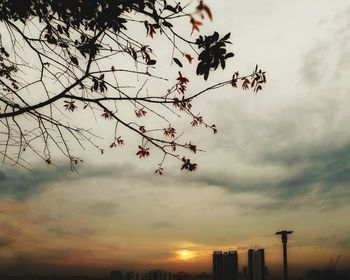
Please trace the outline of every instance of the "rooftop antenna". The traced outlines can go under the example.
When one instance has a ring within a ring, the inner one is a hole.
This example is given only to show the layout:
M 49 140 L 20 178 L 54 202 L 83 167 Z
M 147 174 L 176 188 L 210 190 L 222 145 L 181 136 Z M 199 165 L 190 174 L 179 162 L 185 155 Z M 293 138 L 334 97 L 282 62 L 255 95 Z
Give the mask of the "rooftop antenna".
M 288 280 L 288 270 L 287 253 L 287 245 L 288 235 L 293 233 L 293 231 L 290 231 L 285 230 L 274 233 L 277 235 L 281 235 L 281 238 L 283 246 L 283 252 L 284 270 L 284 280 Z

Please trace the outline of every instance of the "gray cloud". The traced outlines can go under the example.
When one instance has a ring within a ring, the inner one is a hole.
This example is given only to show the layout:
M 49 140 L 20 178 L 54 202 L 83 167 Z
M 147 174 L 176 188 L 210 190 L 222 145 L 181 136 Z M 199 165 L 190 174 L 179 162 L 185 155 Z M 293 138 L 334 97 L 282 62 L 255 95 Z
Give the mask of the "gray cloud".
M 12 168 L 7 168 L 0 171 L 0 196 L 22 201 L 30 198 L 42 192 L 52 183 L 63 181 L 74 181 L 89 178 L 111 176 L 115 176 L 121 178 L 125 178 L 125 174 L 129 174 L 126 176 L 133 177 L 129 171 L 130 167 L 129 165 L 116 165 L 113 167 L 106 167 L 102 166 L 96 167 L 92 166 L 83 168 L 80 173 L 72 172 L 67 166 L 66 168 L 60 167 L 54 167 L 45 169 L 37 169 L 33 166 L 33 171 L 29 171 Z
M 340 207 L 347 204 L 350 194 L 350 144 L 338 148 L 325 151 L 314 151 L 304 155 L 288 154 L 288 150 L 264 157 L 259 164 L 276 164 L 287 168 L 290 166 L 298 166 L 298 172 L 293 172 L 285 178 L 279 179 L 272 179 L 251 180 L 248 176 L 243 178 L 225 173 L 213 173 L 202 176 L 191 177 L 190 180 L 195 181 L 200 185 L 204 184 L 222 188 L 231 193 L 256 193 L 261 194 L 273 199 L 273 201 L 266 204 L 256 205 L 256 209 L 265 210 L 272 210 L 284 208 L 297 208 L 305 206 L 305 199 L 312 193 L 315 197 L 313 201 L 308 200 L 309 203 L 316 204 L 320 207 Z
M 233 194 L 240 193 L 254 193 L 270 198 L 268 202 L 257 202 L 253 205 L 245 205 L 253 209 L 271 211 L 279 209 L 295 209 L 308 206 L 326 210 L 340 208 L 346 205 L 350 195 L 350 136 L 348 128 L 349 111 L 346 105 L 350 100 L 348 92 L 348 78 L 344 76 L 350 64 L 348 59 L 350 38 L 348 11 L 343 13 L 331 23 L 334 32 L 328 35 L 326 40 L 321 38 L 307 51 L 300 69 L 300 85 L 296 89 L 300 90 L 294 97 L 286 96 L 286 101 L 274 94 L 277 103 L 264 103 L 264 99 L 269 97 L 260 98 L 261 102 L 253 104 L 239 102 L 235 105 L 227 100 L 219 105 L 214 114 L 221 123 L 218 127 L 223 131 L 223 141 L 215 142 L 211 145 L 222 157 L 223 164 L 216 161 L 221 170 L 210 170 L 203 176 L 191 178 L 201 184 L 220 187 Z M 243 173 L 238 173 L 234 168 L 244 164 Z M 295 76 L 293 81 L 287 80 L 292 84 L 299 83 Z M 258 169 L 260 175 L 254 175 L 252 170 Z M 283 172 L 274 174 L 270 168 Z M 347 24 L 340 23 L 345 18 Z M 232 155 L 232 159 L 227 158 L 227 154 Z M 229 169 L 222 165 L 230 165 Z M 233 171 L 229 174 L 231 166 Z
M 69 173 L 68 170 L 60 168 L 35 170 L 30 172 L 23 170 L 13 169 L 9 169 L 4 170 L 0 171 L 0 196 L 8 197 L 13 199 L 20 200 L 25 200 L 41 192 L 43 184 L 51 183 L 59 180 L 63 180 Z
M 277 196 L 283 198 L 291 198 L 309 193 L 317 188 L 320 196 L 325 197 L 332 200 L 333 204 L 335 199 L 350 196 L 350 189 L 348 188 L 350 183 L 350 145 L 346 145 L 337 149 L 315 153 L 308 156 L 305 160 L 299 157 L 294 160 L 293 164 L 300 164 L 300 162 L 306 165 L 299 173 L 289 178 L 278 183 L 276 191 Z M 287 162 L 291 162 L 289 158 Z
M 79 174 L 72 173 L 59 169 L 48 172 L 40 171 L 35 171 L 28 173 L 11 171 L 0 184 L 1 194 L 21 200 L 28 198 L 40 192 L 43 185 L 51 182 L 63 180 L 74 180 L 90 178 L 112 178 L 118 180 L 138 180 L 142 181 L 147 178 L 147 183 L 151 186 L 166 185 L 170 183 L 178 186 L 205 187 L 219 187 L 233 194 L 244 193 L 254 193 L 263 195 L 274 199 L 268 203 L 254 205 L 257 210 L 274 210 L 284 208 L 299 208 L 305 206 L 305 200 L 312 204 L 322 208 L 342 207 L 350 196 L 349 184 L 350 180 L 350 143 L 341 147 L 327 150 L 313 150 L 307 151 L 295 149 L 287 149 L 266 153 L 260 160 L 259 165 L 272 164 L 286 168 L 297 167 L 298 172 L 294 172 L 283 178 L 278 179 L 274 178 L 252 179 L 247 176 L 240 177 L 224 172 L 203 172 L 192 175 L 184 174 L 183 176 L 169 175 L 161 177 L 150 175 L 146 172 L 138 171 L 136 167 L 131 168 L 115 167 L 89 167 Z M 119 206 L 111 202 L 97 202 L 89 206 L 89 211 L 99 215 L 108 215 L 116 211 Z M 163 228 L 173 226 L 162 221 L 153 225 L 157 228 Z M 307 199 L 313 193 L 313 200 Z

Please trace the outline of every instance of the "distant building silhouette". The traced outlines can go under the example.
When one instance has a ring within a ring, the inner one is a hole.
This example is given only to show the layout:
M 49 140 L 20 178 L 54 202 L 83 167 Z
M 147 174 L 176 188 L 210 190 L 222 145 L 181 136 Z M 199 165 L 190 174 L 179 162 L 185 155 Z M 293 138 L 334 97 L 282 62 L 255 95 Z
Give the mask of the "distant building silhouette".
M 249 249 L 248 252 L 248 279 L 251 280 L 265 280 L 265 273 L 266 271 L 265 264 L 264 249 L 260 249 L 256 250 L 252 249 Z
M 151 270 L 153 271 L 146 272 L 144 275 L 144 280 L 170 280 L 172 279 L 171 274 L 170 272 L 162 270 Z
M 201 273 L 196 275 L 195 276 L 195 280 L 212 280 L 212 275 L 208 273 L 204 272 Z
M 185 271 L 181 271 L 181 272 L 176 273 L 172 275 L 172 280 L 193 280 L 193 276 L 189 274 L 184 272 Z
M 307 271 L 304 278 L 306 280 L 350 280 L 350 270 L 338 271 L 332 270 L 334 269 L 320 270 L 313 269 L 308 271 Z
M 226 252 L 218 251 L 214 251 L 213 254 L 213 280 L 238 280 L 238 258 L 237 251 L 230 251 Z
M 140 273 L 134 272 L 128 272 L 127 274 L 126 272 L 124 276 L 123 274 L 123 280 L 142 280 L 142 277 Z
M 110 275 L 111 280 L 124 280 L 122 279 L 123 277 L 123 272 L 119 270 L 114 270 L 116 271 L 112 271 L 111 270 Z

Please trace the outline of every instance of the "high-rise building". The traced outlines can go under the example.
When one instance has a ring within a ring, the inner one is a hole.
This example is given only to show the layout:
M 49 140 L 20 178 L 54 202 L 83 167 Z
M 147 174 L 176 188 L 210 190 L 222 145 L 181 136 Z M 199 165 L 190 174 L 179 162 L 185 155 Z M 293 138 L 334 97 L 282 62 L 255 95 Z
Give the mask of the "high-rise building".
M 237 251 L 230 251 L 228 252 L 224 252 L 223 259 L 223 280 L 238 280 L 238 258 Z
M 212 264 L 213 274 L 213 280 L 223 280 L 223 256 L 222 251 L 214 251 L 213 254 Z
M 253 249 L 249 249 L 248 252 L 248 279 L 251 280 L 265 280 L 265 266 L 264 249 L 259 249 L 255 250 Z
M 238 280 L 238 256 L 236 251 L 230 251 L 226 252 L 218 251 L 214 251 L 213 254 L 213 280 Z

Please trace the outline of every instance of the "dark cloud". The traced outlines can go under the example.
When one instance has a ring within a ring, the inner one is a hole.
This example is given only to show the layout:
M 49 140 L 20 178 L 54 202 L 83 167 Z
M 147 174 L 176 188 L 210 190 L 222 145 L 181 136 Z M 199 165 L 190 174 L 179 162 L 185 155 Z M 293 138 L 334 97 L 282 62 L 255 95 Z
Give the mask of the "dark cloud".
M 326 196 L 333 199 L 337 198 L 337 193 L 341 196 L 345 195 L 350 196 L 350 189 L 348 188 L 350 183 L 350 144 L 349 144 L 339 148 L 326 151 L 318 151 L 313 154 L 306 154 L 297 156 L 292 160 L 293 164 L 303 166 L 301 171 L 287 179 L 283 180 L 276 185 L 276 195 L 282 198 L 300 196 L 316 189 L 317 189 L 320 196 Z M 283 166 L 284 162 L 284 159 L 282 155 L 278 160 Z M 289 158 L 287 164 L 290 164 L 291 158 Z
M 171 185 L 189 187 L 219 187 L 233 194 L 238 193 L 254 193 L 263 195 L 272 199 L 270 203 L 258 204 L 254 207 L 259 210 L 274 210 L 284 208 L 294 209 L 304 207 L 306 199 L 313 193 L 314 201 L 308 199 L 308 203 L 316 203 L 318 207 L 328 209 L 333 206 L 340 207 L 345 204 L 350 195 L 350 143 L 337 148 L 309 149 L 304 146 L 281 149 L 277 151 L 265 152 L 256 163 L 260 165 L 274 165 L 287 169 L 293 167 L 293 173 L 277 180 L 274 176 L 270 178 L 265 175 L 263 179 L 251 178 L 247 176 L 237 176 L 228 173 L 211 171 L 192 174 L 157 176 L 153 176 L 134 167 L 120 165 L 111 167 L 87 167 L 78 174 L 70 172 L 69 170 L 57 169 L 39 170 L 31 172 L 12 170 L 0 173 L 2 179 L 0 183 L 0 194 L 14 199 L 23 200 L 41 192 L 45 186 L 57 181 L 66 180 L 74 181 L 89 178 L 112 178 L 116 180 L 137 181 L 148 182 L 144 185 L 153 187 Z M 112 202 L 97 202 L 89 206 L 89 211 L 99 215 L 108 215 L 116 211 L 118 205 Z M 163 228 L 170 226 L 162 221 L 154 227 Z
M 40 169 L 29 172 L 29 171 L 8 168 L 10 169 L 0 171 L 0 196 L 6 197 L 18 200 L 25 200 L 41 192 L 43 185 L 57 181 L 62 180 L 69 175 L 69 170 L 60 168 L 48 169 Z
M 272 164 L 288 168 L 289 166 L 298 167 L 299 172 L 294 172 L 290 175 L 282 179 L 273 179 L 251 180 L 248 176 L 243 178 L 228 174 L 220 174 L 214 173 L 189 178 L 200 185 L 205 184 L 211 186 L 222 188 L 231 193 L 256 193 L 261 194 L 273 199 L 272 202 L 256 205 L 256 209 L 261 210 L 274 210 L 284 208 L 296 209 L 305 206 L 305 200 L 312 192 L 315 198 L 314 202 L 309 200 L 307 202 L 318 204 L 319 207 L 340 207 L 347 204 L 347 202 L 350 197 L 350 144 L 334 149 L 322 151 L 303 152 L 290 154 L 288 150 L 276 152 L 272 155 L 266 155 L 259 164 Z
M 74 181 L 84 180 L 92 178 L 112 178 L 119 182 L 124 181 L 128 183 L 131 181 L 135 183 L 141 183 L 144 185 L 165 185 L 170 182 L 177 181 L 177 176 L 155 176 L 152 171 L 142 171 L 137 165 L 125 164 L 120 163 L 109 166 L 95 166 L 97 165 L 82 166 L 77 172 L 72 172 L 69 168 L 57 167 L 50 167 L 42 169 L 38 169 L 32 168 L 33 172 L 14 168 L 8 168 L 0 171 L 0 198 L 3 197 L 23 201 L 28 199 L 43 192 L 55 182 L 67 181 L 74 188 Z M 113 202 L 96 202 L 89 207 L 89 211 L 94 211 L 95 214 L 105 215 L 111 214 L 120 206 Z
M 49 187 L 51 182 L 52 183 L 63 181 L 74 181 L 89 178 L 115 176 L 119 178 L 125 178 L 126 173 L 129 177 L 133 176 L 130 171 L 130 167 L 127 165 L 118 165 L 111 167 L 96 167 L 92 166 L 88 167 L 83 167 L 79 173 L 73 172 L 67 167 L 65 168 L 61 167 L 57 167 L 38 169 L 33 168 L 33 171 L 29 171 L 12 168 L 8 168 L 0 171 L 0 196 L 22 201 L 30 198 L 44 191 L 46 187 Z

